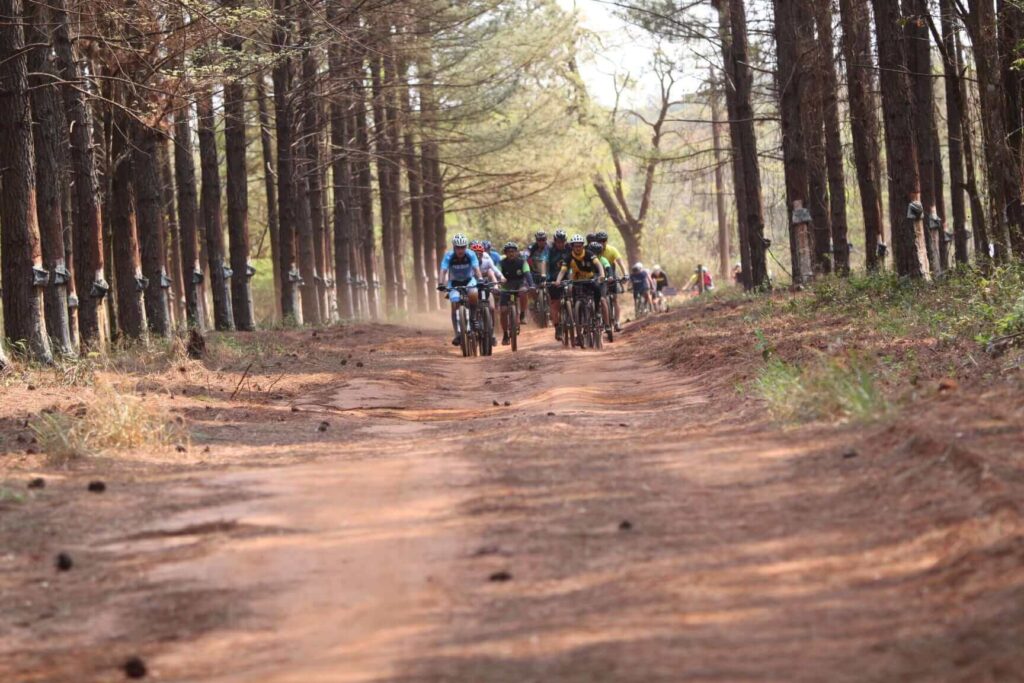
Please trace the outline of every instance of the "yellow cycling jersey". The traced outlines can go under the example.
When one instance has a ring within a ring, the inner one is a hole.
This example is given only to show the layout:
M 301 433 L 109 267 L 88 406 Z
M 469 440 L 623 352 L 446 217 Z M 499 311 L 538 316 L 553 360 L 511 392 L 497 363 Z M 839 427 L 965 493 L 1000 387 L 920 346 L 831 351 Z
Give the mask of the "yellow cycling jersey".
M 608 244 L 605 244 L 602 254 L 612 265 L 615 265 L 617 261 L 622 259 L 621 253 L 614 247 Z
M 590 280 L 599 274 L 598 265 L 600 262 L 598 258 L 588 253 L 584 253 L 582 257 L 578 258 L 571 254 L 562 267 L 563 270 L 568 270 L 573 281 Z

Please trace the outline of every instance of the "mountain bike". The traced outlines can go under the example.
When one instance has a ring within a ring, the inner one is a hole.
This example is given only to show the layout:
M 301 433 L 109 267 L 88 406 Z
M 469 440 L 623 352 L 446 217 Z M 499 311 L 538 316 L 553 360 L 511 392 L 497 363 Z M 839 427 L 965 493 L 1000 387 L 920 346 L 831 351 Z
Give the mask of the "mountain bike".
M 494 330 L 494 322 L 492 310 L 490 306 L 491 292 L 497 283 L 487 282 L 477 284 L 480 295 L 480 303 L 478 307 L 477 319 L 480 324 L 472 326 L 477 335 L 481 356 L 491 356 L 493 352 Z
M 633 290 L 634 312 L 634 319 L 639 320 L 647 316 L 651 312 L 649 303 L 645 294 L 634 289 Z
M 576 326 L 573 315 L 572 298 L 572 290 L 573 286 L 572 281 L 564 281 L 558 284 L 552 283 L 548 286 L 554 288 L 558 288 L 562 290 L 561 298 L 559 302 L 559 320 L 558 327 L 563 347 L 568 348 L 575 345 L 576 337 Z
M 603 320 L 592 295 L 588 289 L 584 295 L 577 298 L 573 305 L 575 325 L 578 345 L 582 348 L 592 348 L 599 349 L 603 348 L 604 328 Z M 594 286 L 600 286 L 595 281 Z
M 605 297 L 608 309 L 610 326 L 605 332 L 608 342 L 614 342 L 614 323 L 618 318 L 619 312 L 618 295 L 618 285 L 626 283 L 629 279 L 628 277 L 621 277 L 619 278 L 611 278 L 608 280 L 609 284 Z
M 481 355 L 491 355 L 491 334 L 489 330 L 485 337 L 482 328 L 485 320 L 490 320 L 490 313 L 489 308 L 484 314 L 480 313 L 483 307 L 478 304 L 476 315 L 472 314 L 467 302 L 469 286 L 457 286 L 451 287 L 442 284 L 437 287 L 438 291 L 447 292 L 451 298 L 451 292 L 456 292 L 458 297 L 454 302 L 456 306 L 456 321 L 458 328 L 459 345 L 463 356 L 467 357 Z
M 501 290 L 506 296 L 509 301 L 508 305 L 504 305 L 502 313 L 503 317 L 504 329 L 509 336 L 510 346 L 513 352 L 517 351 L 518 345 L 517 343 L 520 325 L 519 293 L 528 291 L 532 288 L 521 288 L 517 290 Z

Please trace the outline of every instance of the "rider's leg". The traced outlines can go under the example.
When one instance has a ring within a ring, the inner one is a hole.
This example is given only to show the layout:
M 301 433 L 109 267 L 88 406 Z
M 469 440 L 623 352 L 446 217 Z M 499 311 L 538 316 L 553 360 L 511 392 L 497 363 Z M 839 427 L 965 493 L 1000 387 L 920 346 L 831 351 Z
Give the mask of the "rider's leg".
M 607 329 L 611 327 L 609 308 L 607 298 L 601 294 L 600 288 L 599 287 L 594 300 L 599 304 L 604 328 Z
M 520 324 L 525 323 L 526 319 L 527 311 L 527 292 L 524 291 L 517 294 L 519 300 L 520 318 Z
M 549 306 L 552 324 L 557 327 L 560 321 L 560 298 L 552 291 L 549 300 Z
M 460 332 L 458 324 L 456 298 L 456 301 L 452 301 L 451 306 L 451 320 L 454 333 L 453 344 L 457 346 L 460 342 Z

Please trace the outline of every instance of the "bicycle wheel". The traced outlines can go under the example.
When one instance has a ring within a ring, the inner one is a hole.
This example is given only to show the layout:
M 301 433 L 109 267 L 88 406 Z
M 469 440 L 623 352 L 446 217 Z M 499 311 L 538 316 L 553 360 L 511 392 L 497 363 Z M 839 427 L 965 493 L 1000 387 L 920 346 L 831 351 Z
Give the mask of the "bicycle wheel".
M 518 348 L 519 318 L 519 313 L 518 300 L 514 297 L 508 309 L 509 313 L 509 331 L 511 351 L 516 352 Z
M 551 322 L 550 317 L 550 297 L 546 288 L 542 287 L 538 292 L 536 303 L 539 308 L 538 323 L 540 327 L 545 328 L 549 327 Z
M 493 352 L 492 340 L 493 336 L 493 321 L 489 306 L 484 306 L 481 306 L 480 356 L 491 356 Z
M 589 312 L 585 301 L 579 300 L 574 303 L 576 330 L 576 342 L 580 349 L 591 347 L 590 330 L 590 321 Z
M 469 326 L 469 317 L 467 312 L 465 306 L 459 306 L 457 316 L 459 328 L 460 347 L 464 357 L 471 356 Z

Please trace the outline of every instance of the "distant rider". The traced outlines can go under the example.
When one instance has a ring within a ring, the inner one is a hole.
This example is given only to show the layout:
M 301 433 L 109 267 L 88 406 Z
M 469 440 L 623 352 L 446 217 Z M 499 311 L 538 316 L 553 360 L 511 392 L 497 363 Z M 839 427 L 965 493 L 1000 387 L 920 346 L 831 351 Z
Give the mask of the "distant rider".
M 568 244 L 566 231 L 559 229 L 553 233 L 553 242 L 548 251 L 546 272 L 549 285 L 555 283 L 562 266 L 570 256 L 571 250 Z M 551 320 L 555 328 L 556 339 L 561 340 L 561 332 L 559 327 L 560 317 L 560 301 L 564 292 L 561 288 L 549 286 Z
M 569 257 L 561 267 L 556 280 L 556 284 L 561 282 L 567 274 L 574 283 L 573 298 L 579 300 L 586 296 L 593 297 L 596 309 L 600 311 L 603 323 L 606 330 L 610 329 L 607 305 L 603 295 L 603 283 L 605 276 L 605 272 L 599 257 L 590 254 L 586 251 L 584 236 L 575 233 L 569 241 L 571 251 Z
M 501 281 L 501 277 L 497 267 L 485 250 L 481 241 L 477 240 L 470 241 L 470 250 L 478 257 L 483 282 L 497 283 Z M 485 296 L 486 304 L 490 309 L 492 321 L 496 319 L 495 301 L 493 296 Z M 492 346 L 497 344 L 496 338 L 492 335 Z
M 645 270 L 641 262 L 638 262 L 632 266 L 630 277 L 630 283 L 634 296 L 643 296 L 647 303 L 650 310 L 654 310 L 653 292 L 655 287 L 654 283 L 649 272 Z
M 651 271 L 651 277 L 655 284 L 656 289 L 655 294 L 656 304 L 655 308 L 661 311 L 664 307 L 664 290 L 670 286 L 667 274 L 663 271 L 659 265 L 654 265 Z
M 624 276 L 629 272 L 620 251 L 613 246 L 608 244 L 608 234 L 604 231 L 600 231 L 596 233 L 596 240 L 604 246 L 603 256 L 609 261 L 611 268 L 608 278 L 618 278 L 620 273 Z M 624 290 L 617 281 L 611 285 L 610 291 L 615 297 Z M 619 317 L 621 313 L 619 306 L 615 306 L 615 320 L 613 321 L 616 331 L 620 330 L 619 321 Z

